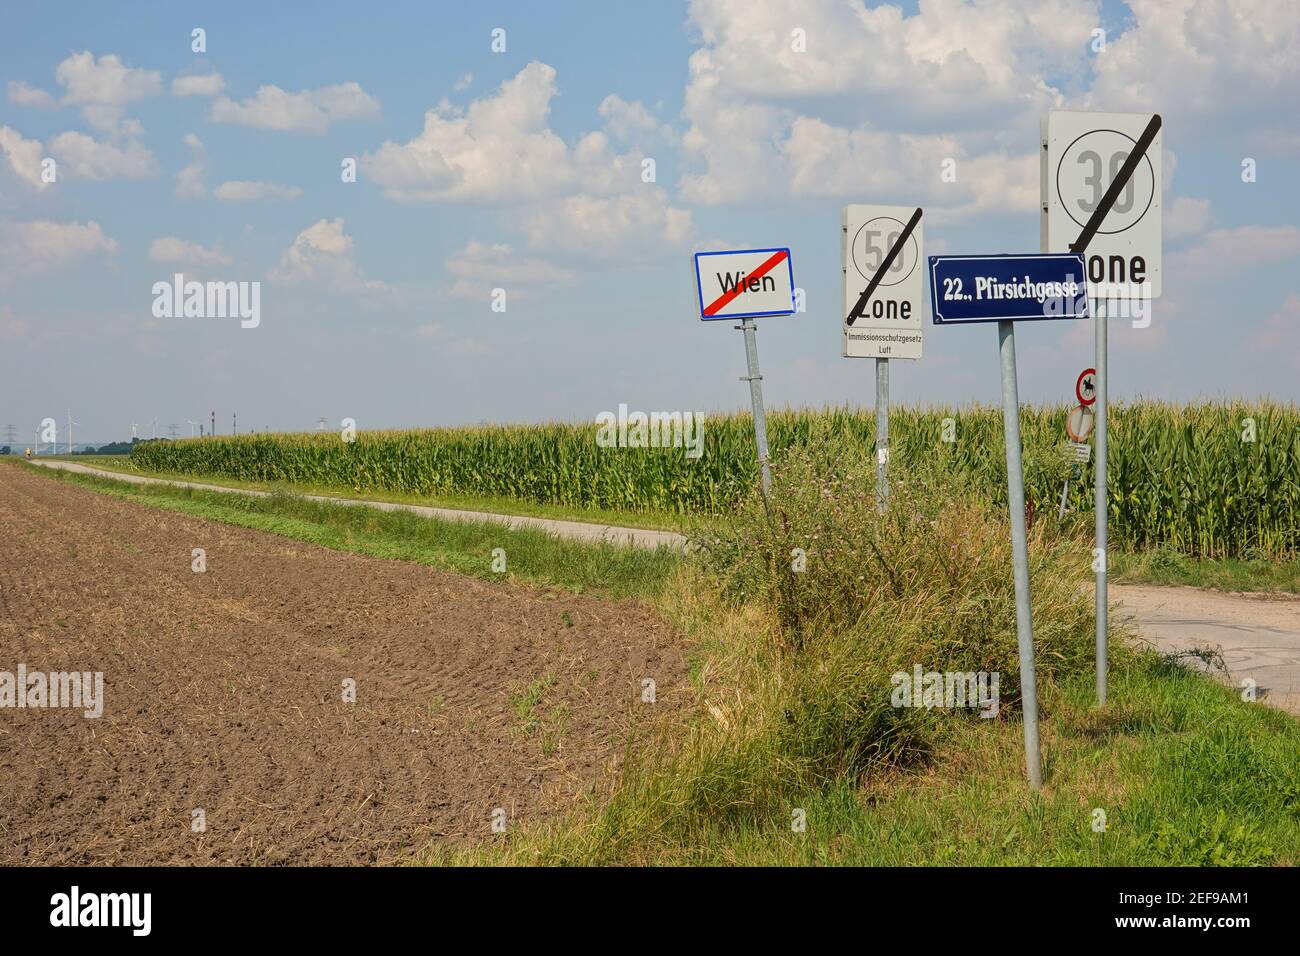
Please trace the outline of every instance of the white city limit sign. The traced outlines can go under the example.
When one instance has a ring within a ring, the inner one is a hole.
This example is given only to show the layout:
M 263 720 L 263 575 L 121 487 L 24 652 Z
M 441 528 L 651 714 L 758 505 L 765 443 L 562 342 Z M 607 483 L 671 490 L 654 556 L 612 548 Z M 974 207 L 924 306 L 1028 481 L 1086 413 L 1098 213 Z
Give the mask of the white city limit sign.
M 922 358 L 923 298 L 923 269 L 921 265 L 923 222 L 919 222 L 851 326 L 846 320 L 916 211 L 916 207 L 852 204 L 842 209 L 842 252 L 843 304 L 841 314 L 844 357 L 894 358 L 917 359 Z
M 1151 113 L 1118 113 L 1051 111 L 1043 124 L 1041 178 L 1043 252 L 1068 252 L 1151 119 Z M 1102 298 L 1135 299 L 1159 297 L 1162 290 L 1162 131 L 1158 133 L 1086 249 L 1090 295 Z

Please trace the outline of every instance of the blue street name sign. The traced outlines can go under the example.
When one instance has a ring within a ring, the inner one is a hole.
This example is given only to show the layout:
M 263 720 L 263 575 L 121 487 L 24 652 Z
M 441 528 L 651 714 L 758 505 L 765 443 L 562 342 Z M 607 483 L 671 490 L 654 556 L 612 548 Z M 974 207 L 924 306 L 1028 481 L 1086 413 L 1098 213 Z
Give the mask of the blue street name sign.
M 933 322 L 939 324 L 1086 318 L 1090 315 L 1083 255 L 1062 254 L 952 256 L 929 256 Z

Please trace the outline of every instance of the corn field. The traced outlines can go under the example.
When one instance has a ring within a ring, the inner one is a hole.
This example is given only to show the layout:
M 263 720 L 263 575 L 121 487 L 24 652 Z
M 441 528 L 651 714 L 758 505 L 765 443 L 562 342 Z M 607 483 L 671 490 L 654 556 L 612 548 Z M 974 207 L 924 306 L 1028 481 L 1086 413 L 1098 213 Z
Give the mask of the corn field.
M 596 445 L 594 424 L 495 425 L 469 428 L 360 432 L 350 444 L 335 433 L 274 434 L 138 443 L 130 457 L 136 469 L 260 482 L 287 482 L 353 492 L 390 492 L 418 496 L 468 495 L 510 498 L 571 507 L 713 515 L 725 514 L 758 478 L 751 417 L 738 414 L 705 419 L 703 454 L 692 461 L 681 448 L 604 448 Z M 1164 546 L 1200 556 L 1295 556 L 1300 548 L 1300 410 L 1293 404 L 1250 402 L 1180 405 L 1147 401 L 1111 406 L 1109 420 L 1111 537 L 1118 543 L 1141 548 Z M 890 410 L 891 468 L 936 475 L 961 490 L 1005 507 L 1005 462 L 1000 408 L 972 406 L 963 409 L 905 408 Z M 824 449 L 829 462 L 838 454 L 873 454 L 874 412 L 842 407 L 769 412 L 769 441 L 774 467 L 779 469 L 783 450 L 799 446 Z M 1024 407 L 1021 421 L 1027 494 L 1039 515 L 1054 514 L 1070 467 L 1061 453 L 1067 407 Z M 1076 522 L 1092 521 L 1092 463 L 1070 487 L 1069 506 Z

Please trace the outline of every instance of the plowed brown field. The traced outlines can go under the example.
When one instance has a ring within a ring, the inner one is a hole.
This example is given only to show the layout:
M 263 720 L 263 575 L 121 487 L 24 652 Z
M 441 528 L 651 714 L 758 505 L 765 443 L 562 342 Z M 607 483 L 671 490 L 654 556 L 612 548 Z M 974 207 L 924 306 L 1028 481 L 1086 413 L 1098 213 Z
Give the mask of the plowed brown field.
M 98 671 L 104 673 L 104 713 L 97 720 L 70 709 L 0 709 L 0 864 L 263 864 L 392 862 L 430 842 L 490 839 L 492 813 L 502 807 L 510 828 L 561 808 L 609 774 L 631 738 L 686 696 L 686 663 L 680 639 L 645 607 L 456 576 L 412 564 L 368 558 L 129 503 L 13 467 L 0 467 L 0 671 Z M 656 680 L 658 704 L 641 703 L 641 679 Z M 193 548 L 206 549 L 206 573 L 191 570 Z M 343 701 L 346 679 L 355 680 L 356 703 Z M 194 810 L 204 811 L 205 831 L 193 831 Z

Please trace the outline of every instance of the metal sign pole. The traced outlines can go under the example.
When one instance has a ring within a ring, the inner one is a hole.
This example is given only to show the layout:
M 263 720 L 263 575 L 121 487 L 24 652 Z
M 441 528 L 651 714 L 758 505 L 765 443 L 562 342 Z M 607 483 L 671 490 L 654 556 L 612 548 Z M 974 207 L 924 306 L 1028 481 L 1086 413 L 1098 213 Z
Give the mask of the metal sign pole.
M 877 357 L 875 361 L 876 409 L 877 510 L 882 514 L 886 511 L 889 492 L 888 475 L 889 442 L 888 421 L 889 389 L 889 359 Z
M 1108 550 L 1107 437 L 1107 353 L 1108 311 L 1103 300 L 1095 302 L 1095 380 L 1094 425 L 1096 452 L 1095 481 L 1095 542 L 1094 563 L 1096 571 L 1095 585 L 1096 655 L 1096 689 L 1098 706 L 1105 706 L 1107 697 L 1108 643 L 1108 606 L 1107 583 Z
M 748 373 L 744 380 L 749 382 L 759 465 L 760 469 L 762 493 L 766 496 L 770 488 L 771 481 L 765 412 L 763 402 L 761 386 L 762 377 L 759 368 L 756 345 L 755 325 L 753 318 L 742 318 L 742 325 L 734 327 L 743 331 L 745 343 Z
M 1039 738 L 1038 712 L 1026 524 L 1014 331 L 1014 321 L 999 321 L 998 325 L 1010 519 L 1011 523 L 1018 645 L 1027 773 L 1032 787 L 1042 787 L 1042 771 Z
M 1099 707 L 1106 704 L 1108 624 L 1107 587 L 1107 384 L 1107 310 L 1102 300 L 1094 304 L 1095 324 L 1096 408 L 1095 412 L 1096 452 L 1097 457 L 1095 499 L 1096 537 L 1094 559 L 1096 569 L 1096 687 Z M 1070 247 L 1073 252 L 1086 256 L 1088 247 L 1157 135 L 1162 125 L 1162 117 L 1154 113 L 1091 215 L 1078 238 Z M 1159 183 L 1153 186 L 1158 194 Z

